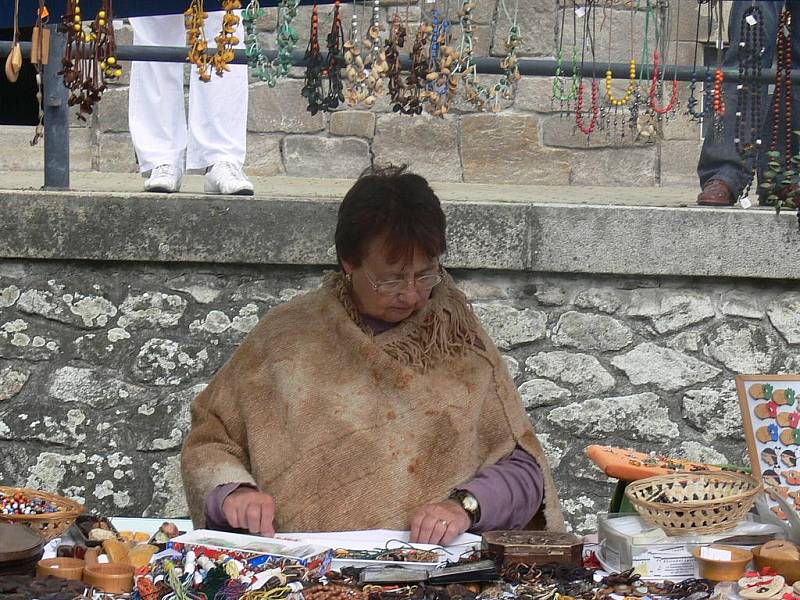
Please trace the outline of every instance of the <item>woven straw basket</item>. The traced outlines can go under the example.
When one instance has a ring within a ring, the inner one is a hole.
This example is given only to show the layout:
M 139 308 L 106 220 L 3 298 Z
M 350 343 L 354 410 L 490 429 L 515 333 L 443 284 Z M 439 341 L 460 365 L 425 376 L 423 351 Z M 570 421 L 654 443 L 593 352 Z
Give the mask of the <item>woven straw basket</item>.
M 647 478 L 630 483 L 625 490 L 626 495 L 643 519 L 660 527 L 669 535 L 682 534 L 701 534 L 725 531 L 735 527 L 752 507 L 756 497 L 763 489 L 762 484 L 752 477 L 741 473 L 701 471 L 688 473 L 680 473 Z
M 33 489 L 0 486 L 0 493 L 10 495 L 21 493 L 31 499 L 36 498 L 51 502 L 58 508 L 57 512 L 41 514 L 19 515 L 0 514 L 0 521 L 26 525 L 48 541 L 66 532 L 80 514 L 84 513 L 84 506 L 78 502 L 58 495 Z

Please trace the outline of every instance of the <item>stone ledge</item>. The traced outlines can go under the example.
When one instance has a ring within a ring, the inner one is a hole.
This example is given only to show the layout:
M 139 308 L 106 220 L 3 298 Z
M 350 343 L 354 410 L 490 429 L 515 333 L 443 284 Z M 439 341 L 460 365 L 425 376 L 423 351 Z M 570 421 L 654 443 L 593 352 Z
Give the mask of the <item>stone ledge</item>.
M 631 275 L 742 277 L 777 279 L 800 279 L 800 267 L 794 258 L 800 235 L 794 215 L 790 212 L 777 216 L 770 210 L 636 207 L 506 202 L 444 202 L 449 224 L 449 267 Z M 0 191 L 0 258 L 126 261 L 195 262 L 317 265 L 334 264 L 333 231 L 338 203 L 337 199 L 251 198 L 69 192 Z

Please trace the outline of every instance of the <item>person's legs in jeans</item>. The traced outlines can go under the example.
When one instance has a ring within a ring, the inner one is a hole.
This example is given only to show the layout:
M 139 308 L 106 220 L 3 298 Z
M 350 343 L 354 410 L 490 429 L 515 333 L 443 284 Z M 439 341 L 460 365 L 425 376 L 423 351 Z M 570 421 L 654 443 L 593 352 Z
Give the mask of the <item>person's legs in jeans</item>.
M 737 82 L 731 81 L 723 84 L 723 99 L 727 109 L 722 120 L 722 132 L 718 138 L 709 126 L 704 142 L 697 169 L 701 187 L 705 186 L 710 180 L 719 180 L 727 184 L 735 196 L 739 195 L 750 180 L 755 159 L 743 160 L 738 154 L 734 140 L 736 133 L 737 91 Z M 742 18 L 744 13 L 753 3 L 749 0 L 735 0 L 732 4 L 728 30 L 730 42 L 723 61 L 723 67 L 737 69 L 739 65 L 739 58 Z M 784 3 L 769 1 L 759 1 L 755 3 L 761 10 L 765 35 L 762 65 L 765 70 L 770 67 L 774 55 L 778 15 Z M 763 108 L 767 107 L 767 86 L 764 84 L 760 98 Z M 762 148 L 766 146 L 766 141 L 762 136 Z

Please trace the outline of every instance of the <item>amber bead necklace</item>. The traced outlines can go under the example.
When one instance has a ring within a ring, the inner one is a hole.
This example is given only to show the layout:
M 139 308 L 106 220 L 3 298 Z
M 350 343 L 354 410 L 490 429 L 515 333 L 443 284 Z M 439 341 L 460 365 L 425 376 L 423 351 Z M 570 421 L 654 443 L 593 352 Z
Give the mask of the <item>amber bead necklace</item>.
M 584 44 L 581 57 L 581 76 L 578 88 L 575 116 L 576 125 L 582 132 L 588 136 L 594 132 L 598 124 L 600 103 L 599 94 L 599 87 L 596 77 L 595 42 L 595 17 L 594 2 L 588 1 L 585 6 L 584 21 Z M 590 49 L 592 65 L 591 69 L 590 94 L 590 105 L 589 109 L 590 121 L 586 125 L 583 112 L 585 103 L 584 92 L 585 87 L 584 78 L 585 53 L 587 44 Z

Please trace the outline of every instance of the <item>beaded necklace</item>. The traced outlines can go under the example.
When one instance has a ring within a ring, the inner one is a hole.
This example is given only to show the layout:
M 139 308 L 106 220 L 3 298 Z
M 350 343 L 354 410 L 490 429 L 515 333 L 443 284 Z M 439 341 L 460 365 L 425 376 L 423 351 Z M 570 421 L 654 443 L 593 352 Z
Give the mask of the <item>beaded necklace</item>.
M 390 34 L 385 42 L 385 54 L 388 66 L 388 70 L 387 74 L 390 99 L 391 100 L 394 112 L 401 112 L 405 106 L 406 102 L 405 84 L 402 75 L 402 71 L 400 59 L 400 49 L 404 47 L 407 35 L 407 30 L 400 17 L 398 12 L 396 11 L 392 19 L 392 23 Z
M 634 11 L 630 9 L 630 56 L 629 81 L 624 94 L 620 99 L 613 94 L 613 74 L 611 68 L 611 64 L 613 33 L 613 20 L 614 12 L 613 3 L 607 0 L 609 33 L 608 42 L 608 63 L 605 82 L 606 104 L 601 107 L 601 116 L 607 136 L 609 135 L 611 117 L 608 109 L 613 109 L 613 127 L 616 132 L 619 122 L 619 114 L 622 110 L 622 121 L 621 137 L 624 138 L 626 125 L 626 113 L 625 108 L 631 101 L 637 88 L 637 63 L 634 57 L 634 40 L 633 36 L 634 28 Z M 629 9 L 634 8 L 629 5 Z
M 584 102 L 584 80 L 582 76 L 581 77 L 578 89 L 575 117 L 576 124 L 580 131 L 588 136 L 595 131 L 599 118 L 599 86 L 595 74 L 596 63 L 595 58 L 594 33 L 594 28 L 595 20 L 594 15 L 593 4 L 591 1 L 586 3 L 586 9 L 584 27 L 584 39 L 588 41 L 592 58 L 592 78 L 590 84 L 591 91 L 590 122 L 586 125 L 583 114 Z M 583 73 L 583 67 L 585 60 L 585 55 L 586 43 L 584 43 L 581 59 L 581 73 Z M 592 24 L 590 28 L 590 17 Z
M 313 115 L 324 109 L 324 102 L 322 86 L 322 57 L 320 52 L 319 37 L 319 23 L 318 8 L 315 3 L 312 12 L 309 43 L 305 55 L 307 63 L 304 86 L 300 94 L 307 99 L 308 103 L 307 110 Z
M 245 30 L 245 49 L 252 75 L 262 81 L 266 81 L 269 87 L 275 87 L 278 78 L 287 76 L 292 66 L 292 54 L 299 39 L 299 34 L 292 24 L 297 15 L 300 0 L 280 0 L 278 7 L 279 17 L 277 33 L 278 56 L 273 60 L 268 60 L 260 45 L 256 23 L 257 19 L 265 14 L 265 9 L 261 8 L 258 0 L 251 0 L 243 12 L 242 17 Z
M 515 7 L 513 17 L 509 13 L 506 4 L 506 0 L 501 0 L 501 6 L 511 24 L 506 38 L 505 45 L 506 54 L 500 64 L 503 73 L 497 83 L 489 88 L 489 99 L 491 103 L 491 111 L 497 113 L 502 109 L 501 100 L 513 100 L 516 84 L 521 78 L 518 61 L 518 47 L 523 43 L 518 22 L 519 0 L 515 0 Z
M 405 101 L 400 110 L 401 114 L 416 115 L 421 114 L 423 109 L 422 102 L 422 96 L 428 73 L 428 55 L 429 39 L 433 29 L 429 23 L 420 22 L 417 31 L 411 54 L 412 64 L 410 72 L 406 80 L 406 90 Z
M 68 106 L 79 106 L 78 118 L 84 121 L 93 111 L 93 106 L 99 102 L 107 86 L 105 82 L 122 77 L 123 71 L 116 60 L 116 46 L 112 21 L 113 17 L 111 0 L 102 0 L 100 9 L 88 32 L 83 30 L 80 6 L 80 0 L 69 0 L 61 23 L 67 30 L 67 41 L 62 62 L 63 70 L 58 73 L 63 76 L 65 85 L 70 91 Z
M 327 37 L 327 49 L 326 66 L 322 73 L 328 77 L 328 92 L 323 101 L 324 109 L 329 112 L 338 107 L 340 103 L 344 101 L 344 88 L 341 76 L 341 70 L 344 65 L 344 59 L 342 55 L 342 48 L 344 44 L 344 36 L 341 17 L 341 0 L 335 0 L 333 18 L 331 29 Z
M 558 48 L 556 54 L 556 69 L 554 78 L 552 84 L 551 105 L 557 100 L 560 104 L 560 113 L 563 114 L 570 111 L 570 102 L 577 97 L 580 77 L 580 70 L 578 60 L 577 33 L 577 15 L 575 1 L 573 0 L 572 14 L 573 20 L 572 74 L 570 88 L 568 92 L 566 90 L 566 82 L 562 75 L 563 71 L 563 38 L 565 26 L 566 3 L 562 9 L 560 33 Z
M 700 26 L 702 15 L 700 8 L 703 4 L 709 4 L 708 19 L 708 27 L 706 44 L 710 44 L 712 21 L 712 3 L 708 0 L 698 0 L 698 7 L 696 23 L 696 30 L 693 61 L 693 67 L 690 86 L 690 93 L 687 102 L 687 110 L 686 114 L 690 116 L 692 120 L 697 122 L 701 121 L 705 118 L 711 116 L 713 107 L 712 102 L 713 89 L 712 80 L 711 69 L 706 66 L 705 75 L 705 80 L 703 92 L 703 105 L 702 110 L 698 111 L 696 107 L 699 101 L 695 98 L 697 82 L 697 57 L 700 44 L 699 40 Z
M 736 135 L 734 140 L 737 151 L 743 159 L 755 156 L 761 144 L 760 131 L 762 120 L 762 104 L 760 100 L 760 78 L 762 70 L 762 56 L 765 36 L 762 10 L 754 4 L 743 12 L 741 24 L 741 40 L 739 44 L 739 84 L 737 88 Z
M 675 56 L 676 61 L 670 99 L 666 106 L 659 106 L 657 98 L 663 97 L 664 85 L 664 78 L 666 71 L 661 64 L 662 56 L 666 61 L 667 57 L 669 36 L 669 9 L 667 3 L 659 3 L 659 14 L 654 21 L 656 34 L 656 49 L 653 56 L 653 71 L 652 80 L 648 94 L 648 107 L 656 115 L 659 120 L 663 117 L 669 115 L 676 109 L 678 102 L 677 61 L 678 43 L 677 26 L 676 29 Z M 662 29 L 659 41 L 659 16 L 662 21 Z M 680 3 L 678 3 L 678 23 L 679 19 Z
M 717 65 L 714 76 L 714 84 L 712 97 L 713 119 L 713 129 L 715 138 L 718 143 L 722 140 L 723 126 L 723 120 L 726 110 L 723 94 L 724 72 L 722 68 L 723 58 L 722 59 L 723 41 L 723 21 L 722 0 L 721 0 L 717 9 L 717 19 L 718 25 L 716 45 L 717 49 Z
M 462 0 L 462 5 L 459 13 L 461 29 L 461 39 L 459 45 L 459 59 L 453 70 L 454 74 L 461 73 L 465 98 L 473 106 L 480 111 L 484 110 L 489 94 L 489 90 L 479 82 L 476 64 L 474 58 L 474 30 L 472 14 L 477 5 L 477 0 Z
M 453 98 L 457 90 L 458 82 L 458 77 L 452 72 L 457 53 L 450 45 L 448 13 L 448 7 L 445 5 L 443 14 L 435 8 L 432 13 L 433 28 L 431 36 L 431 47 L 429 55 L 427 82 L 425 95 L 427 112 L 435 116 L 443 117 L 449 110 Z
M 359 18 L 354 8 L 351 23 L 351 28 L 349 38 L 344 44 L 344 58 L 346 66 L 345 70 L 347 82 L 347 87 L 345 93 L 345 99 L 348 105 L 354 106 L 367 99 L 369 92 L 366 82 L 367 76 L 364 61 L 361 55 L 361 41 L 359 35 Z M 369 106 L 375 102 L 373 98 Z
M 780 211 L 783 201 L 794 201 L 796 194 L 793 183 L 800 157 L 792 155 L 792 91 L 791 72 L 792 62 L 791 15 L 788 9 L 784 8 L 779 16 L 776 49 L 776 78 L 773 103 L 772 128 L 772 136 L 770 150 L 767 154 L 769 159 L 768 168 L 764 175 L 764 182 L 760 186 L 768 191 L 767 201 L 775 204 L 776 211 Z M 784 149 L 782 153 L 777 149 L 781 126 L 784 130 Z M 784 198 L 779 195 L 778 182 L 783 188 Z M 800 210 L 798 210 L 798 220 L 800 225 Z
M 217 45 L 217 51 L 211 59 L 212 64 L 217 75 L 221 77 L 225 72 L 230 70 L 228 65 L 234 58 L 234 48 L 238 45 L 240 40 L 236 35 L 236 30 L 240 22 L 240 17 L 232 11 L 242 8 L 240 0 L 222 0 L 222 7 L 224 11 L 222 28 L 219 34 L 214 38 Z
M 208 15 L 204 8 L 204 0 L 191 0 L 190 5 L 184 13 L 187 36 L 187 44 L 189 48 L 187 61 L 197 67 L 199 79 L 205 82 L 210 81 L 211 77 L 211 59 L 207 53 L 208 45 L 204 31 L 204 25 Z
M 365 51 L 364 61 L 367 72 L 366 82 L 369 93 L 373 98 L 371 103 L 367 103 L 370 107 L 376 98 L 384 95 L 385 89 L 383 80 L 387 75 L 389 68 L 381 33 L 386 29 L 381 22 L 380 9 L 380 0 L 373 0 L 372 20 L 363 43 Z

